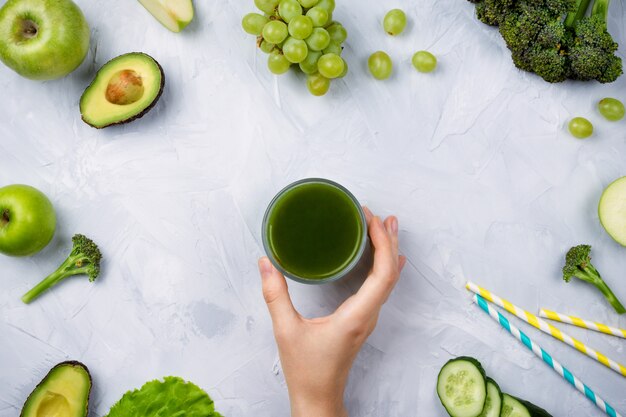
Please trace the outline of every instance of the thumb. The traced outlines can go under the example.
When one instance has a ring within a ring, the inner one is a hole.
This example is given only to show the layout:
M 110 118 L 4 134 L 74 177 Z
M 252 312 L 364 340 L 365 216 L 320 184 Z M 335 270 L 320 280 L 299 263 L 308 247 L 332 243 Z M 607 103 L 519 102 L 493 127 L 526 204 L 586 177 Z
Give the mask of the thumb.
M 275 268 L 267 257 L 261 257 L 258 263 L 260 272 L 262 279 L 262 287 L 263 295 L 269 311 L 274 326 L 280 326 L 297 317 L 298 315 L 291 301 L 286 281 L 283 275 Z

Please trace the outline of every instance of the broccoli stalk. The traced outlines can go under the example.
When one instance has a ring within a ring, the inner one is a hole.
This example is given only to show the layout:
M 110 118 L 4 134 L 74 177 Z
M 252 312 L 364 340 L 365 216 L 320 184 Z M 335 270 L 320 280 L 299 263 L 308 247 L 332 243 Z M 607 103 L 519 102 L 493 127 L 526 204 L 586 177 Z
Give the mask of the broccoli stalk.
M 576 10 L 571 11 L 567 14 L 564 22 L 566 27 L 571 29 L 577 21 L 581 20 L 584 17 L 591 2 L 591 0 L 577 0 L 576 6 Z
M 22 297 L 22 301 L 27 304 L 36 298 L 42 293 L 51 287 L 68 277 L 76 275 L 87 275 L 91 283 L 98 277 L 100 270 L 101 252 L 95 243 L 84 235 L 77 234 L 72 237 L 73 246 L 72 250 L 67 258 L 56 271 L 51 274 L 29 291 Z
M 618 314 L 622 314 L 626 313 L 626 308 L 620 302 L 602 278 L 591 262 L 590 252 L 592 247 L 588 245 L 579 245 L 570 249 L 566 255 L 566 260 L 563 269 L 563 279 L 568 282 L 575 277 L 596 286 L 610 303 Z
M 610 3 L 610 0 L 595 0 L 592 9 L 591 13 L 593 16 L 597 16 L 601 18 L 605 24 L 606 26 L 606 23 L 608 15 L 608 11 Z

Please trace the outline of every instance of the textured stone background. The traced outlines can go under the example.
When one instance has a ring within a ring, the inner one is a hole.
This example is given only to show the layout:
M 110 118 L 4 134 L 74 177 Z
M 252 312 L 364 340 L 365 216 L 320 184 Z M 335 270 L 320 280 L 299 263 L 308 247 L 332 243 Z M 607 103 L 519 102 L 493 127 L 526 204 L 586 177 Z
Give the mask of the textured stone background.
M 0 66 L 0 184 L 29 183 L 50 195 L 59 217 L 58 233 L 49 247 L 31 259 L 0 258 L 0 416 L 15 416 L 36 382 L 57 362 L 70 358 L 86 362 L 94 376 L 93 415 L 101 417 L 124 392 L 154 378 L 175 373 L 197 383 L 214 396 L 218 409 L 228 416 L 287 416 L 287 396 L 256 269 L 256 258 L 262 254 L 259 232 L 263 210 L 273 194 L 287 183 L 308 176 L 324 176 L 343 183 L 378 214 L 400 217 L 402 250 L 410 261 L 370 340 L 356 362 L 346 397 L 352 417 L 444 416 L 433 387 L 440 366 L 453 355 L 477 356 L 504 390 L 542 405 L 556 416 L 598 416 L 602 413 L 472 305 L 463 285 L 470 278 L 532 311 L 547 307 L 626 327 L 626 319 L 615 316 L 599 293 L 579 282 L 563 284 L 559 272 L 564 252 L 575 243 L 593 244 L 596 264 L 618 295 L 626 300 L 626 249 L 609 239 L 597 220 L 596 207 L 601 191 L 611 181 L 626 174 L 626 122 L 603 122 L 594 105 L 604 95 L 626 99 L 626 76 L 610 86 L 593 83 L 548 84 L 514 68 L 498 32 L 474 20 L 472 5 L 462 0 L 340 1 L 335 16 L 350 32 L 345 55 L 352 71 L 323 98 L 310 97 L 300 76 L 270 76 L 253 40 L 239 29 L 240 16 L 253 9 L 253 1 L 196 1 L 196 19 L 183 34 L 168 33 L 135 1 L 79 2 L 92 28 L 92 49 L 81 69 L 65 79 L 45 83 L 29 81 Z M 161 61 L 168 81 L 160 104 L 139 122 L 98 132 L 81 122 L 77 101 L 98 67 L 112 57 L 130 51 L 145 51 Z M 103 276 L 94 284 L 72 279 L 26 308 L 18 298 L 56 266 L 68 251 L 70 236 L 79 231 L 95 238 L 104 252 Z M 534 329 L 527 332 L 622 412 L 626 412 L 625 379 Z M 354 288 L 348 283 L 313 288 L 290 283 L 296 306 L 308 316 L 330 313 Z M 626 364 L 625 341 L 568 327 L 566 331 Z M 378 48 L 390 52 L 396 69 L 390 81 L 376 82 L 366 73 L 365 58 Z M 392 39 L 384 34 L 379 25 L 386 10 L 400 6 L 411 19 L 406 34 Z M 417 49 L 429 49 L 440 58 L 438 72 L 426 76 L 413 71 L 409 58 Z M 576 114 L 594 121 L 597 134 L 585 142 L 568 136 L 565 123 Z M 610 29 L 626 52 L 626 10 L 622 1 L 613 0 Z

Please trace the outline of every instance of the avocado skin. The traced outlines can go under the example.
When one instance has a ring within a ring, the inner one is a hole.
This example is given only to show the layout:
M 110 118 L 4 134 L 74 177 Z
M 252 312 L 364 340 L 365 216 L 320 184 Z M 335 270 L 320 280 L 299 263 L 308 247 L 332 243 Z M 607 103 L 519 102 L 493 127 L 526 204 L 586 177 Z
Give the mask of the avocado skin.
M 87 398 L 87 402 L 85 405 L 85 411 L 82 417 L 87 417 L 89 412 L 89 398 L 91 393 L 91 389 L 93 385 L 92 377 L 87 366 L 82 363 L 78 361 L 71 360 L 59 363 L 52 368 L 37 385 L 29 395 L 24 403 L 24 404 L 20 413 L 20 417 L 32 417 L 25 414 L 24 410 L 33 396 L 35 394 L 36 394 L 43 384 L 50 376 L 53 372 L 59 368 L 67 366 L 76 367 L 82 368 L 87 375 L 89 380 L 89 384 Z
M 85 123 L 94 128 L 99 129 L 103 129 L 112 126 L 125 124 L 133 121 L 142 117 L 155 106 L 158 101 L 162 95 L 165 84 L 165 74 L 162 67 L 158 61 L 149 55 L 142 52 L 130 52 L 129 54 L 138 54 L 145 55 L 152 59 L 156 64 L 160 72 L 161 76 L 161 81 L 158 93 L 152 102 L 142 111 L 138 114 L 132 117 L 109 124 L 101 127 L 95 126 L 88 122 L 81 114 L 81 118 Z M 83 91 L 86 91 L 92 87 L 95 82 L 97 77 L 94 78 L 87 88 Z M 120 57 L 116 57 L 108 61 L 103 66 L 112 61 Z

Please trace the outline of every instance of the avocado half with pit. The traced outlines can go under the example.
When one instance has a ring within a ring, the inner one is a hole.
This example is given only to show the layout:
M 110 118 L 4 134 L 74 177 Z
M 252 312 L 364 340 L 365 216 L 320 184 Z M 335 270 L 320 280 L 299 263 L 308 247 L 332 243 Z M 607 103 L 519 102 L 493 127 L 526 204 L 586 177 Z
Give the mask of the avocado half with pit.
M 95 128 L 102 128 L 113 125 L 127 123 L 143 116 L 156 104 L 163 90 L 165 79 L 162 68 L 156 60 L 144 53 L 133 52 L 116 57 L 108 62 L 100 68 L 91 84 L 85 90 L 80 101 L 80 110 L 83 121 Z
M 91 391 L 92 381 L 88 368 L 82 363 L 75 361 L 61 362 L 50 370 L 50 371 L 34 389 L 25 402 L 20 417 L 86 417 L 88 413 L 89 396 Z

